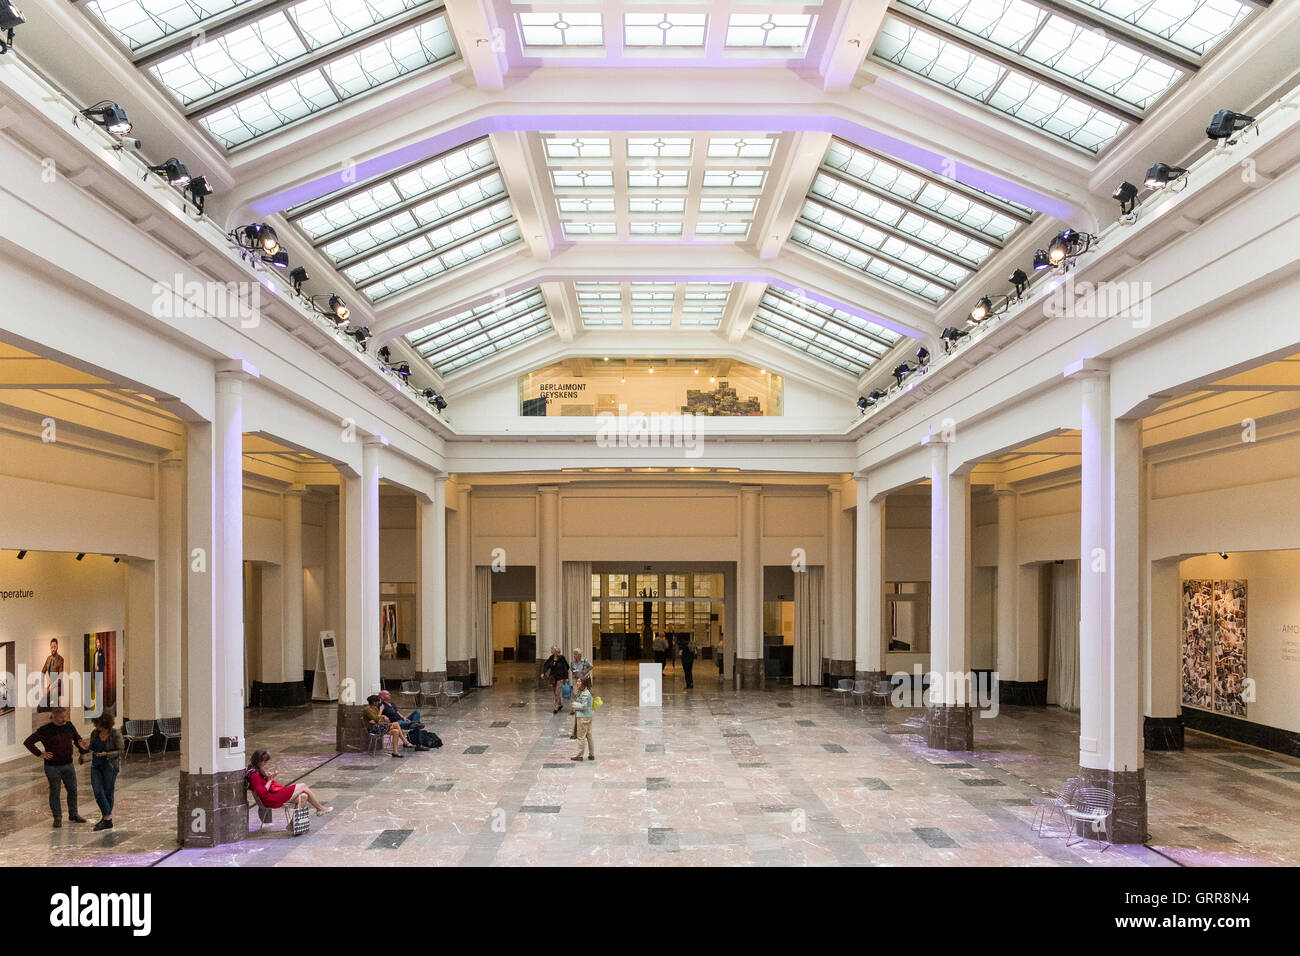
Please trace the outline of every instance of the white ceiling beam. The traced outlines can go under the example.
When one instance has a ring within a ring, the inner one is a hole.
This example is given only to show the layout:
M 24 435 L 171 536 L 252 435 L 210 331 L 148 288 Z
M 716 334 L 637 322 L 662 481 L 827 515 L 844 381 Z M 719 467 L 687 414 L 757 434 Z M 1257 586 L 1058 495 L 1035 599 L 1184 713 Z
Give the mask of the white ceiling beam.
M 562 342 L 572 342 L 576 333 L 581 327 L 577 314 L 572 308 L 567 283 L 546 280 L 539 285 L 553 325 Z
M 779 171 L 779 177 L 769 193 L 771 197 L 763 206 L 764 219 L 755 225 L 756 243 L 760 259 L 771 259 L 776 257 L 784 245 L 803 207 L 805 200 L 831 142 L 830 133 L 808 132 L 795 135 L 783 162 L 774 163 L 774 169 Z
M 823 89 L 830 91 L 848 90 L 868 52 L 872 49 L 888 8 L 888 0 L 847 0 L 840 4 L 838 14 L 826 38 L 826 44 L 819 67 Z
M 746 283 L 735 292 L 728 304 L 721 330 L 730 343 L 738 343 L 744 338 L 750 327 L 759 304 L 767 288 L 766 283 Z
M 558 227 L 546 213 L 545 198 L 548 192 L 539 181 L 532 163 L 526 133 L 495 133 L 489 136 L 489 141 L 502 176 L 523 241 L 534 258 L 543 261 L 551 259 L 552 250 L 559 240 L 556 231 Z
M 498 26 L 490 0 L 443 0 L 451 30 L 462 58 L 468 65 L 478 88 L 485 90 L 502 90 L 508 66 L 504 30 Z

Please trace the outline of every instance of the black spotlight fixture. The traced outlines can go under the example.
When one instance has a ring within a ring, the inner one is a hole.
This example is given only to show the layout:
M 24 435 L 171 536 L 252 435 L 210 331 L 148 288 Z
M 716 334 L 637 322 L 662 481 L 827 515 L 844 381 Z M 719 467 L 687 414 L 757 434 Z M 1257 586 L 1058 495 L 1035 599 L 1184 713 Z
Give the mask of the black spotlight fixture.
M 1218 555 L 1225 561 L 1229 559 L 1229 554 L 1225 552 L 1219 552 Z
M 411 374 L 411 370 L 409 362 L 403 361 L 389 366 L 390 370 L 396 374 L 404 381 L 408 381 Z
M 1113 194 L 1113 198 L 1120 203 L 1121 215 L 1128 215 L 1132 213 L 1136 203 L 1136 199 L 1138 192 L 1137 187 L 1127 181 L 1123 181 Z
M 119 138 L 124 136 L 131 131 L 132 125 L 125 110 L 119 104 L 108 101 L 102 101 L 80 111 L 81 115 Z M 0 9 L 3 9 L 4 0 L 0 0 Z
M 320 313 L 338 325 L 346 324 L 350 315 L 350 311 L 340 296 L 334 293 L 311 296 L 312 303 Z M 322 306 L 318 300 L 322 300 L 326 303 Z
M 892 374 L 895 378 L 898 385 L 901 386 L 903 382 L 906 378 L 918 369 L 910 363 L 904 361 L 894 369 Z
M 241 248 L 265 257 L 272 256 L 281 251 L 281 247 L 274 229 L 269 225 L 262 223 L 254 223 L 237 228 L 229 235 Z
M 422 393 L 424 398 L 439 411 L 444 410 L 447 406 L 446 400 L 432 388 L 425 388 Z
M 1145 184 L 1148 189 L 1155 190 L 1162 189 L 1178 180 L 1187 174 L 1188 170 L 1184 168 L 1158 162 L 1151 165 L 1146 173 Z
M 873 389 L 867 396 L 868 405 L 873 406 L 880 400 L 886 397 L 887 393 L 885 391 L 878 389 Z
M 1226 109 L 1220 109 L 1213 116 L 1206 129 L 1207 138 L 1214 140 L 1223 140 L 1236 141 L 1229 138 L 1234 134 L 1246 129 L 1255 124 L 1255 117 L 1245 114 Z
M 159 175 L 171 185 L 182 188 L 191 183 L 191 177 L 185 164 L 173 156 L 159 165 L 149 166 L 149 170 Z
M 1096 238 L 1093 234 L 1082 233 L 1072 229 L 1065 229 L 1057 235 L 1047 249 L 1047 256 L 1050 267 L 1065 267 L 1078 256 L 1090 250 Z
M 17 560 L 22 560 L 27 556 L 28 551 L 24 549 L 17 552 Z
M 120 556 L 116 557 L 114 557 L 113 562 L 114 564 L 118 564 L 121 560 Z
M 276 268 L 287 268 L 289 264 L 288 252 L 282 248 L 273 255 L 266 256 L 262 256 L 262 261 Z
M 988 318 L 993 313 L 993 304 L 990 296 L 985 295 L 980 298 L 971 312 L 969 316 L 970 321 L 977 324 Z
M 945 351 L 950 351 L 960 339 L 967 337 L 969 334 L 967 331 L 958 329 L 954 327 L 948 327 L 943 330 L 940 337 L 944 343 Z
M 858 398 L 856 403 L 859 410 L 864 413 L 871 405 L 866 396 L 863 395 Z
M 83 552 L 84 553 L 79 553 L 75 556 L 77 561 L 81 561 L 85 558 L 85 553 Z
M 15 4 L 9 0 L 0 0 L 0 33 L 5 37 L 0 42 L 0 54 L 4 54 L 14 43 L 14 33 L 16 27 L 25 23 L 25 19 Z
M 928 349 L 922 346 L 917 349 L 916 353 L 917 364 L 918 368 L 928 366 L 931 358 L 931 355 Z
M 377 357 L 382 363 L 389 364 L 391 360 L 391 351 L 389 346 L 382 346 L 377 353 Z
M 1016 268 L 1007 280 L 1014 286 L 1015 292 L 1015 296 L 1018 298 L 1022 296 L 1029 283 L 1029 277 L 1022 269 Z
M 1050 268 L 1051 264 L 1046 250 L 1040 248 L 1035 251 L 1033 259 L 1033 270 L 1040 271 Z
M 361 347 L 362 351 L 367 351 L 367 343 L 371 335 L 370 330 L 366 327 L 344 329 L 344 333 L 351 338 Z
M 204 211 L 206 196 L 213 195 L 214 191 L 203 175 L 190 179 L 184 190 L 201 215 Z
M 292 269 L 289 275 L 295 293 L 300 294 L 303 284 L 310 279 L 305 267 L 299 266 Z

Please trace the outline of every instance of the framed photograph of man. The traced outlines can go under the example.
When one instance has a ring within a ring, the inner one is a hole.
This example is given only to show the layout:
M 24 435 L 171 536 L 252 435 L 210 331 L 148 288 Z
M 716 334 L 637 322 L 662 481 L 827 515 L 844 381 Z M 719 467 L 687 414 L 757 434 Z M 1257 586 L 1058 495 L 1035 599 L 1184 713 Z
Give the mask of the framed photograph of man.
M 11 713 L 16 709 L 18 697 L 18 689 L 16 685 L 16 650 L 14 641 L 0 643 L 0 716 Z
M 107 713 L 116 715 L 120 665 L 120 649 L 116 630 L 85 634 L 83 638 L 85 673 L 83 680 L 83 704 L 87 718 Z
M 50 712 L 58 706 L 68 706 L 70 693 L 66 658 L 67 648 L 65 642 L 59 638 L 37 640 L 34 656 L 35 660 L 42 661 L 39 673 L 37 712 Z

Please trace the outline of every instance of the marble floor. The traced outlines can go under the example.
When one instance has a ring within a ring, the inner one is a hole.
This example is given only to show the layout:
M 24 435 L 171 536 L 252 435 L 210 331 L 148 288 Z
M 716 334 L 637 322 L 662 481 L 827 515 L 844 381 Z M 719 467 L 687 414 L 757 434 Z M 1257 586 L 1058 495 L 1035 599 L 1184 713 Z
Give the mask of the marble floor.
M 721 684 L 707 661 L 696 668 L 695 689 L 686 692 L 679 667 L 666 671 L 663 711 L 638 709 L 634 665 L 600 664 L 596 689 L 606 702 L 595 718 L 597 761 L 574 763 L 568 716 L 551 716 L 551 691 L 539 687 L 529 664 L 498 665 L 496 686 L 433 712 L 428 722 L 446 742 L 443 749 L 394 760 L 386 754 L 334 755 L 333 707 L 248 712 L 246 744 L 271 750 L 282 782 L 301 778 L 335 808 L 298 839 L 284 832 L 283 819 L 239 843 L 208 850 L 177 850 L 174 839 L 178 757 L 132 755 L 119 778 L 114 830 L 95 834 L 87 823 L 51 830 L 42 768 L 34 758 L 0 765 L 0 865 L 113 865 L 838 865 L 1222 866 L 1300 864 L 1300 761 L 1189 731 L 1186 752 L 1147 754 L 1151 844 L 1099 851 L 1089 843 L 1070 847 L 1031 833 L 1031 800 L 1075 771 L 1077 718 L 1061 711 L 1005 707 L 995 719 L 976 719 L 974 753 L 932 752 L 918 735 L 919 709 L 860 708 L 827 691 L 785 686 L 741 693 Z M 96 820 L 87 767 L 80 768 L 82 814 Z

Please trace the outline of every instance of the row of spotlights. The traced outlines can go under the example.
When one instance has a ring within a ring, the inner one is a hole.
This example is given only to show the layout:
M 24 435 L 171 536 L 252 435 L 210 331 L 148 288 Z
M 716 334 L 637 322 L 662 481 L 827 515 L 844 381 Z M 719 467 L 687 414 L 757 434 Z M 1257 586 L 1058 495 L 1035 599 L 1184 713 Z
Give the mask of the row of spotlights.
M 28 549 L 23 549 L 18 551 L 16 556 L 17 560 L 24 560 L 28 553 Z M 83 560 L 87 554 L 83 552 L 76 555 L 75 560 L 79 562 Z M 120 563 L 120 556 L 115 556 L 113 560 L 115 564 Z
M 184 191 L 201 215 L 204 211 L 205 199 L 214 192 L 204 176 L 193 177 L 184 163 L 173 156 L 160 164 L 147 166 L 150 171 L 158 175 L 171 185 Z M 119 104 L 105 100 L 79 111 L 80 115 L 101 127 L 121 141 L 133 128 L 125 109 Z M 138 150 L 141 146 L 140 140 L 131 140 L 132 147 Z M 0 0 L 2 6 L 5 0 Z

